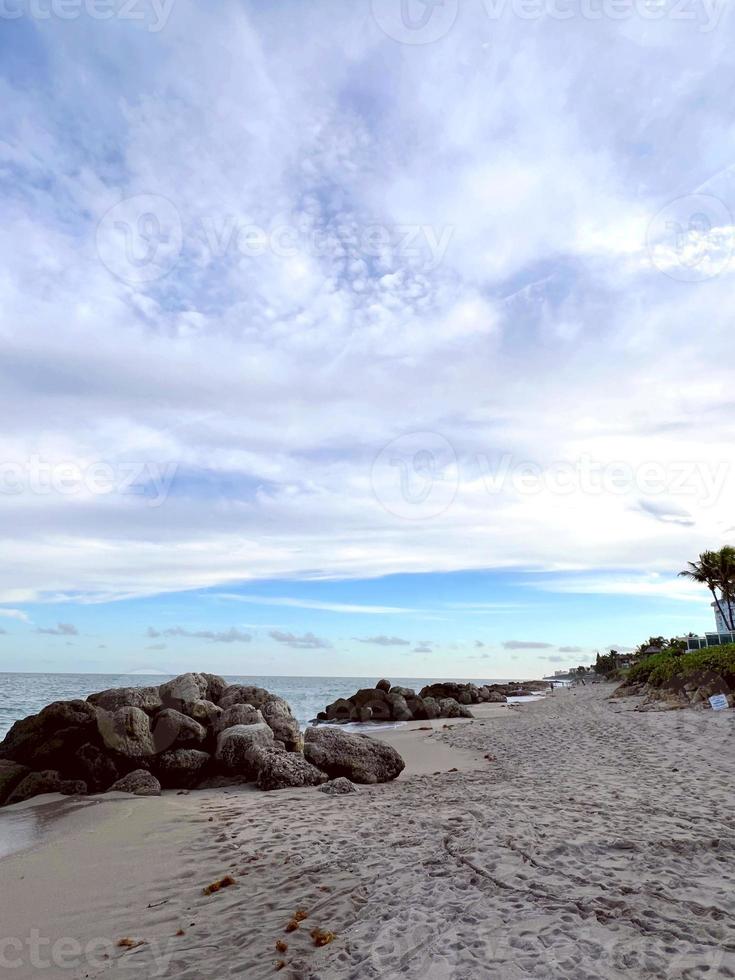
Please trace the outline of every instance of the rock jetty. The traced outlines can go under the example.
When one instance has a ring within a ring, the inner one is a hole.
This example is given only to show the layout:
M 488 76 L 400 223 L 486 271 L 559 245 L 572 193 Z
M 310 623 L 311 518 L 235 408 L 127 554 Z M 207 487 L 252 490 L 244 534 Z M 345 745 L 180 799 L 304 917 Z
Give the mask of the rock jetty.
M 440 718 L 473 718 L 470 705 L 485 703 L 506 703 L 509 696 L 523 696 L 548 687 L 548 682 L 525 682 L 523 686 L 519 684 L 505 684 L 477 685 L 473 683 L 442 682 L 425 686 L 418 693 L 413 689 L 392 684 L 387 679 L 381 679 L 374 688 L 360 689 L 351 697 L 338 699 L 318 714 L 314 722 L 336 724 L 341 723 L 428 720 Z
M 58 792 L 68 795 L 120 791 L 147 796 L 157 796 L 163 789 L 185 789 L 252 781 L 262 790 L 319 785 L 344 776 L 356 783 L 376 783 L 395 779 L 405 767 L 400 754 L 384 743 L 339 731 L 307 733 L 306 743 L 288 702 L 264 689 L 240 684 L 229 685 L 220 677 L 207 673 L 186 673 L 158 687 L 113 689 L 93 694 L 84 700 L 54 702 L 37 714 L 16 722 L 0 745 L 0 806 L 13 804 L 41 794 Z

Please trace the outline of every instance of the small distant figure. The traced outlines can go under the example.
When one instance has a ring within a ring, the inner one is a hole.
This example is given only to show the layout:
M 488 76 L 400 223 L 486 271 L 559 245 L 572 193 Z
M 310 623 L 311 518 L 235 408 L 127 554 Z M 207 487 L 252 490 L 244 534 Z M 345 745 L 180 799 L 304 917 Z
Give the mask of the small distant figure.
M 550 690 L 549 693 L 552 694 L 553 694 L 555 690 L 555 686 L 553 682 L 550 682 L 549 686 Z

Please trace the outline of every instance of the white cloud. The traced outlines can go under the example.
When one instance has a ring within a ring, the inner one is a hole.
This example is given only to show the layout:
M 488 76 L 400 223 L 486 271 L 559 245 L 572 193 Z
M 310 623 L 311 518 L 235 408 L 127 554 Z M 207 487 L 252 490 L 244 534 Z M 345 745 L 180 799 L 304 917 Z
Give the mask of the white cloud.
M 735 147 L 724 91 L 733 75 L 727 19 L 709 35 L 690 23 L 648 24 L 645 19 L 545 22 L 543 32 L 512 16 L 491 22 L 477 3 L 432 50 L 431 72 L 422 53 L 385 38 L 360 7 L 320 4 L 267 9 L 225 2 L 216 17 L 188 0 L 180 0 L 156 41 L 122 23 L 69 22 L 60 45 L 57 19 L 27 23 L 38 58 L 25 76 L 0 75 L 6 118 L 0 168 L 7 180 L 0 233 L 0 334 L 3 340 L 1 465 L 20 466 L 21 492 L 4 492 L 0 600 L 102 601 L 287 576 L 318 579 L 493 567 L 585 572 L 589 591 L 599 591 L 597 570 L 628 570 L 610 593 L 686 598 L 683 592 L 637 574 L 669 571 L 704 548 L 734 539 L 729 505 L 735 491 L 731 390 L 732 269 L 730 227 L 718 218 L 714 236 L 690 226 L 686 201 L 671 210 L 683 237 L 646 244 L 649 224 L 676 199 L 706 193 L 735 211 L 728 161 Z M 98 223 L 117 202 L 142 195 L 166 198 L 180 217 L 182 249 L 166 278 L 142 283 L 98 254 Z M 725 466 L 721 481 L 700 478 L 683 488 L 669 471 L 662 490 L 557 488 L 526 491 L 509 481 L 490 491 L 482 465 L 507 452 L 556 479 L 560 465 L 589 454 L 604 464 Z M 400 459 L 374 484 L 373 461 L 393 439 L 410 432 L 438 433 L 456 453 L 459 482 L 448 506 L 415 521 L 409 512 L 437 476 L 430 456 Z M 111 463 L 117 472 L 144 464 L 175 475 L 157 507 L 154 481 L 50 494 L 27 484 L 28 461 L 38 456 L 57 468 Z M 406 608 L 249 597 L 247 603 L 376 615 L 410 612 Z M 250 226 L 264 229 L 269 245 L 255 256 L 243 244 Z M 287 226 L 297 254 L 280 254 L 272 235 Z M 466 612 L 480 615 L 503 605 L 469 603 Z M 405 489 L 400 514 L 385 504 Z M 376 228 L 389 236 L 377 249 L 369 236 Z M 684 282 L 691 266 L 711 280 Z M 663 90 L 661 77 L 681 80 Z

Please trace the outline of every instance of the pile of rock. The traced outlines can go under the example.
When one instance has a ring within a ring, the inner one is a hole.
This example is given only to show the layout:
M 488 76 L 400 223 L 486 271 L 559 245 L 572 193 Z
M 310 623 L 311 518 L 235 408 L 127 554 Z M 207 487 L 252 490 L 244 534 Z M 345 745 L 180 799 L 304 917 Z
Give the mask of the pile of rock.
M 486 685 L 478 686 L 472 683 L 443 682 L 425 686 L 418 694 L 411 688 L 391 685 L 390 681 L 382 679 L 372 688 L 361 689 L 350 697 L 338 699 L 317 715 L 314 723 L 331 723 L 404 721 L 446 718 L 474 717 L 468 705 L 484 703 L 505 703 L 509 695 L 530 694 L 531 689 L 517 689 L 517 685 Z
M 340 776 L 365 784 L 395 779 L 405 766 L 398 752 L 368 737 L 337 732 L 309 730 L 304 737 L 287 701 L 263 689 L 240 684 L 230 685 L 220 677 L 206 673 L 188 673 L 158 687 L 113 689 L 79 700 L 53 703 L 37 714 L 16 722 L 0 746 L 0 806 L 19 802 L 43 793 L 83 794 L 115 790 L 155 796 L 162 788 L 185 789 L 231 781 L 254 781 L 263 790 L 318 785 Z

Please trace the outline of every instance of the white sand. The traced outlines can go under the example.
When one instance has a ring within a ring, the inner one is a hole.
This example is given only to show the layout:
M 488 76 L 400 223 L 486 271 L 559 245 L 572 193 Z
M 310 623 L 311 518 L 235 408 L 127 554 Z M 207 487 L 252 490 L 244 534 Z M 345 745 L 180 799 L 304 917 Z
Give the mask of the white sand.
M 0 976 L 18 977 L 205 978 L 243 977 L 396 978 L 522 978 L 735 978 L 735 782 L 733 778 L 735 712 L 636 713 L 634 701 L 607 702 L 608 687 L 566 691 L 522 707 L 483 707 L 484 721 L 413 726 L 380 735 L 401 748 L 411 765 L 398 781 L 334 799 L 312 789 L 263 794 L 244 789 L 143 800 L 111 800 L 70 814 L 41 847 L 1 860 Z M 45 939 L 67 938 L 71 966 L 34 967 L 27 944 L 21 953 L 2 940 L 28 940 L 35 928 Z M 238 883 L 212 897 L 202 896 L 202 887 L 229 872 Z M 336 933 L 334 943 L 316 950 L 308 933 L 316 926 Z M 283 929 L 298 907 L 309 914 L 293 934 Z M 105 960 L 77 951 L 98 936 Z M 113 944 L 123 936 L 146 942 L 127 952 Z M 278 939 L 288 943 L 287 953 L 275 952 Z M 275 973 L 279 958 L 288 966 Z

